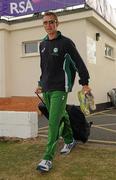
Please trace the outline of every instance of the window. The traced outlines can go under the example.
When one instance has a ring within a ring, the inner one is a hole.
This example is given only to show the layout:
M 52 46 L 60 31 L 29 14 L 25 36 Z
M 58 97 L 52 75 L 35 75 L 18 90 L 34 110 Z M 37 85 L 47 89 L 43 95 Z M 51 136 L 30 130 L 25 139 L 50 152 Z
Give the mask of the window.
M 105 56 L 110 58 L 114 58 L 113 55 L 114 57 L 114 52 L 112 51 L 114 51 L 113 47 L 109 46 L 110 45 L 105 44 Z
M 22 43 L 23 49 L 23 56 L 35 56 L 33 55 L 37 56 L 39 53 L 39 45 L 40 41 L 36 40 L 37 41 L 30 41 L 24 42 Z

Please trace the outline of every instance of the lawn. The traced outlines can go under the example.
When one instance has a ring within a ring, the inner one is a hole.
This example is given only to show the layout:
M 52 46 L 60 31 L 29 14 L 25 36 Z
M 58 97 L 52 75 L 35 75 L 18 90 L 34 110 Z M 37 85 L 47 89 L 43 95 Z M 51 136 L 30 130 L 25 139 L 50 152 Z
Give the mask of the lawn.
M 82 144 L 77 145 L 69 155 L 64 156 L 59 153 L 61 146 L 62 148 L 62 144 L 61 139 L 58 145 L 58 146 L 56 154 L 53 165 L 53 169 L 48 173 L 41 174 L 40 172 L 36 171 L 36 166 L 41 159 L 44 151 L 45 145 L 47 140 L 44 138 L 36 138 L 38 139 L 34 139 L 22 141 L 0 141 L 0 180 L 56 180 L 114 180 L 116 177 L 115 171 L 116 167 L 116 146 L 110 146 L 94 144 L 90 143 Z

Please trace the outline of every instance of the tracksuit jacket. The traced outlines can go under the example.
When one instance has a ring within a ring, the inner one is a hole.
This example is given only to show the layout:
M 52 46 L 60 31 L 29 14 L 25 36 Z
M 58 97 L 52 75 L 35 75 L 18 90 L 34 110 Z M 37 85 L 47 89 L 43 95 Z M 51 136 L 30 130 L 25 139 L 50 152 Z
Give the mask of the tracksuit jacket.
M 79 84 L 84 85 L 88 85 L 89 78 L 89 74 L 87 69 L 81 57 L 76 48 L 74 43 L 68 38 L 62 35 L 58 30 L 56 39 L 50 40 L 49 41 L 48 35 L 46 36 L 40 44 L 40 52 L 41 60 L 40 64 L 41 68 L 41 74 L 39 84 L 42 87 L 43 91 L 43 92 L 54 91 L 60 91 L 71 92 L 74 82 L 76 73 L 77 71 L 80 78 L 79 80 Z

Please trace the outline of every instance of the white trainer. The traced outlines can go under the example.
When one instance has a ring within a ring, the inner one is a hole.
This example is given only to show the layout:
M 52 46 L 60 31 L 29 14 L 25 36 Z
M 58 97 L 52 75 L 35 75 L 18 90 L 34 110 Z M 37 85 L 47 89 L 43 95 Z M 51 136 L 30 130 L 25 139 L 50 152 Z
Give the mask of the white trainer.
M 64 144 L 64 146 L 61 150 L 60 153 L 63 154 L 69 154 L 72 149 L 76 146 L 77 142 L 76 140 L 73 140 L 73 142 L 69 144 Z
M 36 169 L 42 171 L 48 172 L 52 167 L 52 162 L 49 160 L 43 160 L 38 164 Z

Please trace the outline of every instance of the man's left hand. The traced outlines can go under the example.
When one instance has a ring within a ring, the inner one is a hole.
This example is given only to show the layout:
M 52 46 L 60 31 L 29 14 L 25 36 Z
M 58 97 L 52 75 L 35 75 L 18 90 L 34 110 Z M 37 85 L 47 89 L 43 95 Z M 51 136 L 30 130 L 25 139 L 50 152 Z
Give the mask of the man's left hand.
M 84 85 L 82 89 L 83 90 L 85 94 L 91 91 L 91 89 L 88 85 Z

